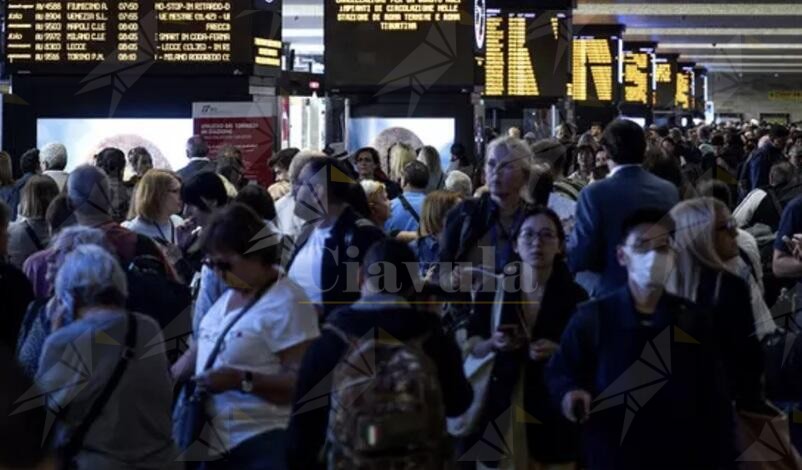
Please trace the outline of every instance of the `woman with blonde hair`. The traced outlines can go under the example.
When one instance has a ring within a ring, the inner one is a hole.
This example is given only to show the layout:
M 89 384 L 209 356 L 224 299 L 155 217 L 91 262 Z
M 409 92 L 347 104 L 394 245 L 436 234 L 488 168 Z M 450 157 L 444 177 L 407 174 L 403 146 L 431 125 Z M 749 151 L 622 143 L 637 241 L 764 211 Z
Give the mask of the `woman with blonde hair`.
M 175 174 L 167 170 L 151 169 L 144 174 L 136 188 L 129 213 L 129 221 L 123 222 L 123 226 L 137 233 L 150 237 L 162 245 L 178 245 L 177 228 L 183 223 L 183 219 L 177 215 L 182 210 L 181 189 L 181 182 Z
M 410 145 L 401 142 L 397 142 L 391 146 L 388 151 L 389 159 L 389 175 L 390 183 L 387 184 L 387 190 L 389 199 L 395 199 L 398 195 L 402 193 L 401 183 L 406 165 L 417 159 L 415 152 Z
M 727 261 L 740 256 L 736 240 L 737 226 L 728 209 L 722 202 L 712 198 L 698 198 L 681 202 L 669 212 L 675 223 L 676 264 L 667 286 L 669 292 L 692 301 L 712 314 L 712 319 L 715 329 L 719 332 L 721 353 L 730 384 L 734 384 L 731 391 L 739 406 L 757 406 L 762 400 L 761 376 L 763 372 L 762 355 L 759 338 L 774 329 L 773 322 L 766 308 L 753 308 L 754 302 L 763 299 L 750 294 L 750 286 L 727 265 Z
M 436 264 L 439 251 L 439 237 L 443 229 L 448 212 L 462 200 L 461 195 L 455 192 L 443 191 L 433 191 L 426 196 L 422 208 L 417 240 L 409 244 L 418 257 L 421 276 L 426 277 L 432 267 Z
M 426 145 L 420 149 L 418 155 L 417 160 L 425 164 L 429 170 L 429 181 L 426 190 L 427 194 L 433 191 L 443 189 L 446 177 L 442 168 L 439 152 L 434 147 Z
M 47 247 L 51 238 L 50 228 L 46 219 L 46 214 L 49 206 L 59 193 L 58 185 L 52 178 L 42 175 L 32 175 L 21 191 L 20 209 L 17 221 L 10 224 L 8 230 L 9 241 L 8 251 L 11 263 L 21 268 L 23 264 L 30 255 Z
M 383 228 L 390 215 L 390 204 L 384 183 L 373 180 L 363 180 L 359 182 L 364 191 L 367 198 L 370 214 L 366 214 L 377 227 Z

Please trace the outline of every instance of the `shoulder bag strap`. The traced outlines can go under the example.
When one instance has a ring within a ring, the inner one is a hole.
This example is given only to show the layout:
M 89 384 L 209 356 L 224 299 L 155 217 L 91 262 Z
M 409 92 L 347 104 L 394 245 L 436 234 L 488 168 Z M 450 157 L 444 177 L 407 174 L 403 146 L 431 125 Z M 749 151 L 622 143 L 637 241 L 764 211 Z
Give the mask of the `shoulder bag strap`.
M 398 198 L 400 202 L 405 209 L 413 218 L 417 223 L 420 223 L 420 218 L 417 212 L 403 194 L 398 194 Z
M 92 404 L 89 411 L 80 424 L 71 435 L 66 445 L 63 450 L 66 464 L 79 452 L 83 444 L 84 439 L 89 430 L 98 417 L 118 385 L 122 377 L 135 353 L 137 334 L 137 322 L 133 313 L 126 313 L 126 326 L 127 330 L 125 338 L 125 344 L 119 360 L 109 380 L 99 396 Z
M 225 337 L 234 325 L 254 306 L 276 281 L 275 280 L 268 285 L 268 286 L 256 293 L 251 301 L 227 324 L 218 337 L 209 356 L 208 357 L 203 369 L 204 372 L 212 367 L 219 353 Z
M 45 247 L 41 240 L 37 235 L 27 220 L 25 220 L 25 230 L 27 234 L 39 252 L 40 251 L 46 248 Z

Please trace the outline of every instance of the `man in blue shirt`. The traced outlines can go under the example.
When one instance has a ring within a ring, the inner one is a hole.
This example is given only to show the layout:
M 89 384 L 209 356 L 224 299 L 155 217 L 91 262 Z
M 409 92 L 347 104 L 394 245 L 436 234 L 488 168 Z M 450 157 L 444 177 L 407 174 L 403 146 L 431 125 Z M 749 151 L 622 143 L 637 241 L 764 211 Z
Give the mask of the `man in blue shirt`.
M 404 167 L 402 181 L 403 193 L 391 201 L 391 214 L 385 225 L 385 231 L 390 234 L 408 231 L 414 232 L 418 230 L 421 211 L 426 194 L 425 190 L 428 184 L 429 171 L 425 164 L 414 160 Z
M 760 187 L 766 187 L 769 183 L 769 175 L 771 167 L 776 163 L 784 159 L 783 151 L 789 136 L 789 131 L 786 127 L 778 125 L 773 125 L 770 130 L 769 135 L 769 142 L 764 145 L 755 151 L 752 157 L 748 162 L 749 189 L 753 190 Z

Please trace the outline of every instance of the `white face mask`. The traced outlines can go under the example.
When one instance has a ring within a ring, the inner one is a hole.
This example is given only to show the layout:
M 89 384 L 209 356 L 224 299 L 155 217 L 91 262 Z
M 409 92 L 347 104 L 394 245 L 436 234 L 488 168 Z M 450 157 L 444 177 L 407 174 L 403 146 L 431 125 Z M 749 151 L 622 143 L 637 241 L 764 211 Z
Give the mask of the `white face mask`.
M 664 287 L 668 279 L 674 268 L 675 262 L 675 258 L 673 253 L 661 253 L 651 250 L 645 253 L 637 253 L 627 246 L 626 251 L 630 259 L 629 278 L 639 287 L 644 289 L 651 287 Z

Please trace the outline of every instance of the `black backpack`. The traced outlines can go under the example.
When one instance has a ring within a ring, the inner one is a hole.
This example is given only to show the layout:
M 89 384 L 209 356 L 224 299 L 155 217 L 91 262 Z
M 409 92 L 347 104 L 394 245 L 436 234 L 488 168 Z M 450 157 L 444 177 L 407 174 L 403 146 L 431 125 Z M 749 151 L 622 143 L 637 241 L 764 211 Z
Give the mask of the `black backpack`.
M 192 332 L 191 311 L 192 298 L 189 287 L 171 279 L 161 258 L 158 253 L 158 249 L 148 237 L 138 234 L 136 255 L 126 268 L 129 294 L 126 306 L 128 310 L 149 316 L 158 322 L 164 334 L 164 340 L 168 342 L 167 353 L 171 363 L 181 356 L 186 346 L 186 341 Z M 174 341 L 177 347 L 171 346 Z

